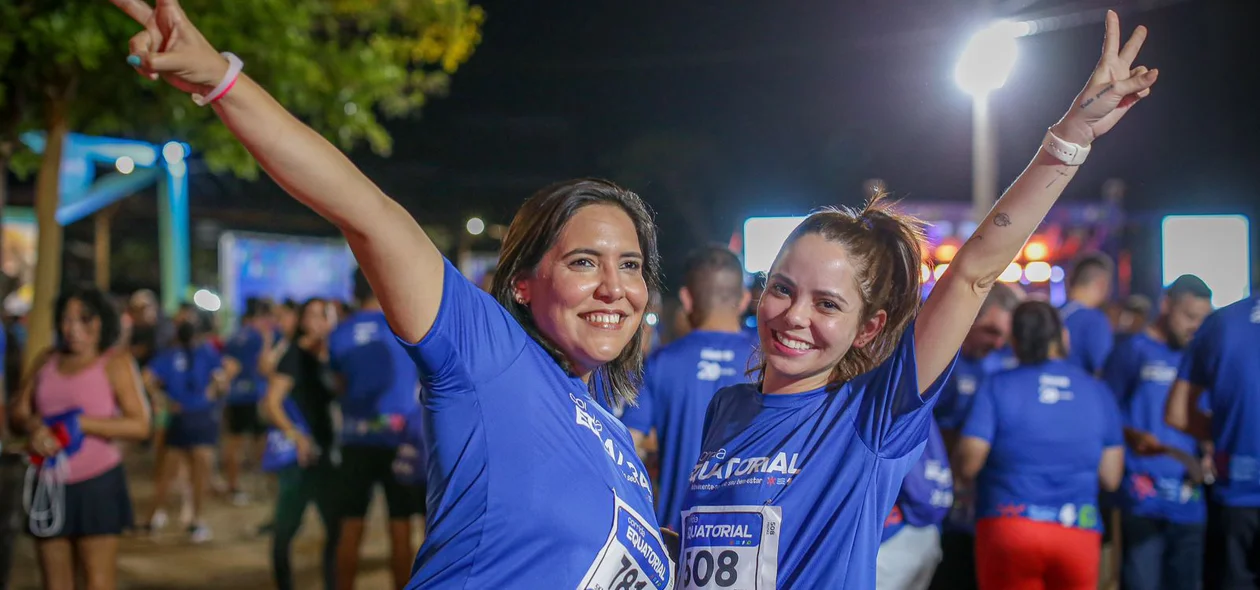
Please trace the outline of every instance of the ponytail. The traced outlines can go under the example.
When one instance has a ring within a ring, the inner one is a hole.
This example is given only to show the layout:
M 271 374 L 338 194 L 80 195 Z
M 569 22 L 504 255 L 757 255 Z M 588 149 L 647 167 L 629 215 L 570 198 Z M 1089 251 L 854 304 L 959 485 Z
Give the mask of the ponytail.
M 1016 306 L 1012 316 L 1012 332 L 1011 338 L 1016 356 L 1021 364 L 1040 364 L 1050 359 L 1052 354 L 1057 354 L 1063 352 L 1063 323 L 1057 310 L 1046 302 L 1040 301 L 1028 301 Z

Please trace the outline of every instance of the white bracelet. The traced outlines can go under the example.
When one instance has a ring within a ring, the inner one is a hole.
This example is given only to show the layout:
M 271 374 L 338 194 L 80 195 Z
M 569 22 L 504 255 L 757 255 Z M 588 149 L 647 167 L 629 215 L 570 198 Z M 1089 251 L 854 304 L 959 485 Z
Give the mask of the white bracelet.
M 1048 130 L 1043 141 L 1043 148 L 1047 153 L 1069 166 L 1079 166 L 1085 161 L 1092 146 L 1083 146 L 1066 141 L 1054 134 L 1052 130 Z
M 229 67 L 224 77 L 218 85 L 206 96 L 202 96 L 196 93 L 192 94 L 192 100 L 198 106 L 203 107 L 214 102 L 219 99 L 224 95 L 232 88 L 243 68 L 243 62 L 239 57 L 232 53 L 228 52 L 224 52 L 220 54 L 229 61 Z

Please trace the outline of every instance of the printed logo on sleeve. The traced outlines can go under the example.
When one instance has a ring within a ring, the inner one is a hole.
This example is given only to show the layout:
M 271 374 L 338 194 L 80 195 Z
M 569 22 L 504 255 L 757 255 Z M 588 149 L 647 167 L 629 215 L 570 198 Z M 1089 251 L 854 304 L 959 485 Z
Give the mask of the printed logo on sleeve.
M 600 442 L 605 452 L 613 463 L 622 470 L 622 476 L 629 482 L 637 485 L 651 495 L 651 484 L 645 472 L 639 468 L 634 457 L 629 457 L 620 449 L 616 446 L 611 436 L 606 434 L 604 426 L 598 417 L 596 412 L 589 410 L 586 401 L 571 392 L 569 396 L 575 407 L 575 420 L 576 424 L 590 431 Z
M 683 513 L 682 554 L 679 561 L 681 590 L 703 590 L 733 588 L 744 590 L 775 590 L 777 583 L 778 544 L 782 523 L 781 506 L 722 506 L 718 507 L 698 507 Z
M 608 539 L 593 563 L 578 590 L 665 590 L 671 586 L 672 564 L 657 531 L 651 528 L 641 516 L 614 494 L 616 508 L 613 525 Z

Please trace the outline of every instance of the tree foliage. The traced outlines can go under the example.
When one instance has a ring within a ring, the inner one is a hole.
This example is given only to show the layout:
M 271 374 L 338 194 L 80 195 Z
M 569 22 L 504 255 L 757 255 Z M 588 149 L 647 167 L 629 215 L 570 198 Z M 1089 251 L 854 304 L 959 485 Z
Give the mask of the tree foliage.
M 392 142 L 379 117 L 409 114 L 446 89 L 451 74 L 470 57 L 478 42 L 484 13 L 464 0 L 186 0 L 181 4 L 202 32 L 220 51 L 233 51 L 246 62 L 246 72 L 270 90 L 280 102 L 345 150 L 364 142 L 376 153 L 389 154 Z M 139 138 L 159 142 L 174 138 L 187 141 L 212 170 L 249 178 L 257 175 L 257 166 L 222 125 L 210 124 L 214 112 L 194 106 L 188 96 L 163 83 L 142 79 L 125 62 L 128 40 L 139 28 L 107 0 L 6 0 L 0 3 L 0 144 L 24 131 L 47 128 L 50 99 L 67 99 L 70 128 L 77 132 Z M 10 164 L 18 173 L 31 171 L 33 160 L 19 157 Z

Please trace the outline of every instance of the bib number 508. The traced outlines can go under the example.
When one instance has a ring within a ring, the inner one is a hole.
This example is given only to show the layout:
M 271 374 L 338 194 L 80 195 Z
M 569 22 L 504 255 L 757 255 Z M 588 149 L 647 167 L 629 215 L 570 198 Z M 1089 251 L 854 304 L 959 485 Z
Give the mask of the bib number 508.
M 725 588 L 733 586 L 738 580 L 738 569 L 739 557 L 738 553 L 732 550 L 725 550 L 716 554 L 716 558 L 712 551 L 705 549 L 686 551 L 683 558 L 684 571 L 682 580 L 684 588 L 709 588 L 711 580 L 718 588 Z

